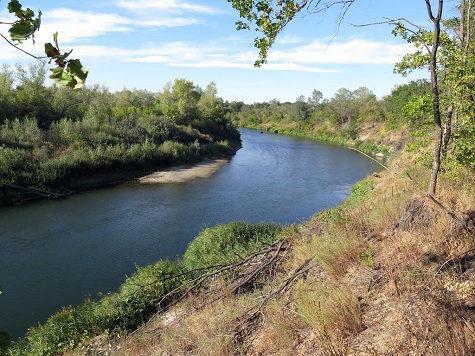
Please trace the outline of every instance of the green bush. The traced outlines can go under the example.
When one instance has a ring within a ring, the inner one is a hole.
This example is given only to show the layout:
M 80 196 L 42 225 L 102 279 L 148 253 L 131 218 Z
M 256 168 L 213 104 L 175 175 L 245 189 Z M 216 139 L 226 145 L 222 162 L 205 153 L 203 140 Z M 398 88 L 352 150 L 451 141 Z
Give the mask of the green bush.
M 264 246 L 277 240 L 282 229 L 280 225 L 263 223 L 257 224 L 253 224 L 245 222 L 231 222 L 226 224 L 218 225 L 214 227 L 205 229 L 199 234 L 197 238 L 190 243 L 184 255 L 184 267 L 191 270 L 205 267 L 232 263 L 239 261 L 240 257 L 244 257 Z

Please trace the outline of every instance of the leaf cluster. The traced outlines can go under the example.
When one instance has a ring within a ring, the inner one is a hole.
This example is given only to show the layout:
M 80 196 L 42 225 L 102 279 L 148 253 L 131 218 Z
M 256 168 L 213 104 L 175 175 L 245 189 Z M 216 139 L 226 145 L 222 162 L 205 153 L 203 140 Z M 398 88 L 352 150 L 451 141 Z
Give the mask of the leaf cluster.
M 50 62 L 54 62 L 56 66 L 52 68 L 50 78 L 57 83 L 75 89 L 82 88 L 88 75 L 88 71 L 84 69 L 79 59 L 68 59 L 72 51 L 62 53 L 59 48 L 58 41 L 58 33 L 53 34 L 53 43 L 45 43 L 45 53 Z M 11 42 L 2 35 L 2 37 L 14 47 L 27 54 L 37 59 L 42 58 L 24 51 L 17 46 L 30 38 L 34 41 L 34 35 L 40 29 L 42 12 L 38 11 L 38 16 L 35 16 L 35 12 L 29 8 L 24 9 L 21 3 L 17 0 L 12 0 L 7 4 L 7 9 L 18 19 L 9 25 L 11 25 L 9 32 L 11 38 Z
M 261 0 L 257 1 L 249 0 L 228 0 L 237 11 L 242 19 L 236 22 L 236 26 L 237 30 L 250 29 L 253 23 L 255 31 L 262 33 L 262 36 L 254 38 L 254 45 L 259 51 L 258 59 L 255 62 L 255 66 L 259 67 L 267 62 L 268 51 L 275 41 L 276 37 L 283 29 L 306 5 L 308 1 L 283 0 L 279 0 L 275 3 L 271 0 Z
M 11 0 L 7 7 L 10 13 L 12 13 L 19 19 L 14 22 L 9 30 L 10 35 L 12 40 L 18 43 L 21 43 L 31 37 L 34 39 L 34 33 L 40 28 L 41 20 L 41 11 L 39 11 L 38 17 L 35 17 L 35 12 L 28 7 L 25 11 L 17 0 Z

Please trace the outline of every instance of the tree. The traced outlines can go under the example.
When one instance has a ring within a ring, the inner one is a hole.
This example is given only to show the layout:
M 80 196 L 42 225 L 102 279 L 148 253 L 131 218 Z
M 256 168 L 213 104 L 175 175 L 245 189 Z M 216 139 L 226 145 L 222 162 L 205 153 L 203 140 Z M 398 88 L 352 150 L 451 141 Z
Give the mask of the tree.
M 475 171 L 475 146 L 472 141 L 475 136 L 475 99 L 473 95 L 475 88 L 475 54 L 473 49 L 475 40 L 475 5 L 473 0 L 462 0 L 458 6 L 459 16 L 451 18 L 443 22 L 451 40 L 442 49 L 443 56 L 440 60 L 444 66 L 444 86 L 447 90 L 450 104 L 453 108 L 453 117 L 452 127 L 446 124 L 444 139 L 443 153 L 445 156 L 448 142 L 445 138 L 452 137 L 451 151 L 457 161 Z
M 223 107 L 222 100 L 217 96 L 217 92 L 216 83 L 212 82 L 208 84 L 206 90 L 203 91 L 197 103 L 198 110 L 200 114 L 205 120 L 209 120 L 213 122 L 221 121 L 224 117 L 223 112 Z
M 304 95 L 300 95 L 295 101 L 296 111 L 298 119 L 302 120 L 306 120 L 308 118 L 309 114 L 309 107 L 307 103 Z
M 353 92 L 345 88 L 340 88 L 334 95 L 334 96 L 330 101 L 329 106 L 334 114 L 334 122 L 342 126 L 347 122 L 356 120 L 358 116 L 358 109 Z
M 384 102 L 385 114 L 388 119 L 394 121 L 398 121 L 400 122 L 403 118 L 403 108 L 406 103 L 410 101 L 412 97 L 417 96 L 423 96 L 426 94 L 430 94 L 430 83 L 425 79 L 418 79 L 411 82 L 407 84 L 399 85 L 392 89 L 391 94 L 384 98 Z
M 416 28 L 415 30 L 408 29 L 403 22 L 397 22 L 394 32 L 396 35 L 400 35 L 409 42 L 415 44 L 418 49 L 415 53 L 406 55 L 401 63 L 397 66 L 397 70 L 402 73 L 409 68 L 428 66 L 430 70 L 431 82 L 431 89 L 433 112 L 433 122 L 436 130 L 435 135 L 435 142 L 433 150 L 431 174 L 429 184 L 428 192 L 432 197 L 435 193 L 438 177 L 441 165 L 441 155 L 444 138 L 443 137 L 442 119 L 439 84 L 438 52 L 441 40 L 441 25 L 444 0 L 438 0 L 437 10 L 435 13 L 429 0 L 425 0 L 428 16 L 433 25 L 432 32 L 415 25 L 407 20 L 401 19 Z M 451 117 L 452 108 L 448 110 L 447 117 Z
M 377 99 L 373 92 L 366 87 L 361 87 L 353 91 L 353 96 L 357 107 L 358 115 L 358 120 L 363 121 L 367 119 L 377 120 L 381 120 L 384 116 L 381 103 Z
M 444 0 L 438 0 L 435 12 L 430 0 L 424 0 L 428 17 L 432 25 L 432 30 L 428 31 L 417 26 L 406 19 L 390 20 L 383 23 L 392 23 L 396 25 L 395 33 L 400 35 L 407 40 L 419 47 L 419 51 L 406 57 L 402 63 L 406 68 L 427 66 L 430 70 L 433 119 L 435 130 L 435 143 L 433 151 L 431 174 L 428 192 L 431 196 L 435 194 L 438 176 L 441 164 L 441 155 L 445 140 L 444 133 L 450 136 L 450 130 L 444 130 L 442 126 L 443 122 L 439 82 L 438 53 L 441 41 L 446 40 L 441 28 Z M 275 3 L 271 0 L 254 1 L 250 0 L 228 0 L 239 13 L 243 20 L 236 23 L 238 30 L 250 29 L 252 24 L 261 37 L 255 37 L 254 44 L 259 50 L 259 55 L 254 65 L 259 66 L 266 62 L 268 52 L 277 36 L 296 15 L 304 10 L 310 10 L 314 13 L 323 12 L 333 7 L 340 7 L 339 19 L 340 23 L 351 6 L 357 0 L 280 0 Z M 471 0 L 461 0 L 462 14 L 461 18 L 465 31 L 472 28 L 472 23 L 467 20 L 468 15 L 473 15 L 473 6 Z M 450 124 L 453 111 L 453 105 L 448 105 L 446 112 L 446 122 Z M 468 34 L 461 39 L 466 48 L 474 45 Z M 404 24 L 410 24 L 415 30 L 408 29 Z
M 29 8 L 23 9 L 22 4 L 17 0 L 11 0 L 7 6 L 8 11 L 18 19 L 13 22 L 6 22 L 0 21 L 0 25 L 9 25 L 10 27 L 8 31 L 10 35 L 10 39 L 0 33 L 0 36 L 9 44 L 20 51 L 36 59 L 49 58 L 49 62 L 54 62 L 56 66 L 50 69 L 52 73 L 50 76 L 55 82 L 73 88 L 80 88 L 84 86 L 88 73 L 83 67 L 79 59 L 70 59 L 69 57 L 72 51 L 62 53 L 59 48 L 57 31 L 53 36 L 53 43 L 47 43 L 44 45 L 45 49 L 45 57 L 37 56 L 25 51 L 18 46 L 28 39 L 34 40 L 34 35 L 40 29 L 42 12 L 38 11 L 38 16 L 36 16 L 34 11 Z
M 321 91 L 314 89 L 310 97 L 308 97 L 307 102 L 310 106 L 312 109 L 314 112 L 318 104 L 320 104 L 321 100 L 323 99 L 323 95 Z
M 159 96 L 160 107 L 165 117 L 169 120 L 181 125 L 188 125 L 196 118 L 198 113 L 197 106 L 198 101 L 201 95 L 201 89 L 192 83 L 194 82 L 183 79 L 175 79 L 173 85 L 171 82 L 167 83 L 163 91 Z

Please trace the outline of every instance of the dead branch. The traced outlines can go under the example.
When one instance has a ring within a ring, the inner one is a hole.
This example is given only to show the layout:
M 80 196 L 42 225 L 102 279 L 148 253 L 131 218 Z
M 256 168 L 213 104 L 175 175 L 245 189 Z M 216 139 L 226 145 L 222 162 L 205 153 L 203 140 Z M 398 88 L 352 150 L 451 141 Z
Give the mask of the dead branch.
M 273 266 L 278 258 L 281 251 L 286 251 L 288 246 L 283 246 L 288 244 L 288 240 L 281 240 L 277 245 L 275 250 L 270 259 L 264 262 L 254 270 L 250 274 L 246 275 L 243 281 L 239 281 L 232 289 L 231 294 L 238 294 L 239 290 L 244 289 L 252 284 L 256 280 L 258 276 Z
M 234 331 L 235 338 L 239 339 L 242 338 L 245 331 L 254 324 L 256 323 L 262 313 L 264 307 L 274 298 L 280 296 L 287 291 L 291 284 L 301 277 L 305 276 L 314 265 L 311 264 L 314 258 L 312 257 L 306 260 L 298 267 L 294 271 L 291 275 L 280 284 L 277 288 L 272 291 L 259 303 L 253 306 L 246 311 L 242 316 L 243 321 L 238 324 Z
M 225 275 L 227 273 L 241 271 L 231 280 L 230 284 L 234 285 L 231 289 L 231 294 L 236 294 L 243 290 L 248 290 L 263 275 L 267 276 L 269 271 L 278 267 L 282 262 L 290 246 L 288 239 L 284 239 L 267 246 L 243 259 L 237 262 L 225 265 L 209 266 L 202 268 L 191 270 L 178 275 L 172 275 L 165 277 L 168 279 L 191 275 L 205 271 L 210 271 L 201 274 L 160 297 L 152 300 L 151 302 L 157 303 L 157 312 L 144 324 L 128 335 L 130 336 L 147 326 L 153 320 L 155 316 L 168 310 L 172 307 L 177 304 L 193 292 L 198 290 L 212 279 L 216 277 Z M 197 310 L 202 308 L 228 296 L 229 292 L 216 293 L 216 290 L 211 290 L 208 293 L 212 296 L 206 299 L 206 303 L 198 307 Z M 146 287 L 161 282 L 155 281 L 141 286 L 131 294 L 137 293 L 142 289 Z

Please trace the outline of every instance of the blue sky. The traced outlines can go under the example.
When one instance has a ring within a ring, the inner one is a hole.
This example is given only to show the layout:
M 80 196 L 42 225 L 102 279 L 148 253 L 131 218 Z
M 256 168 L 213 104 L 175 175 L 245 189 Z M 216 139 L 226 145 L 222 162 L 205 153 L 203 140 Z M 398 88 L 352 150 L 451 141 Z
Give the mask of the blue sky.
M 394 63 L 411 49 L 402 39 L 393 37 L 390 25 L 356 27 L 351 25 L 379 22 L 386 18 L 406 18 L 420 25 L 429 27 L 424 0 L 358 0 L 349 10 L 339 29 L 336 24 L 336 12 L 330 11 L 325 14 L 306 14 L 287 26 L 270 52 L 267 64 L 259 69 L 252 67 L 258 53 L 253 46 L 254 31 L 235 31 L 235 21 L 239 19 L 238 14 L 226 0 L 113 0 L 75 1 L 69 0 L 53 1 L 20 0 L 23 6 L 42 11 L 42 25 L 34 46 L 29 42 L 21 46 L 34 54 L 42 55 L 42 43 L 52 41 L 52 34 L 58 30 L 61 50 L 74 49 L 73 56 L 81 58 L 83 64 L 90 72 L 87 85 L 100 84 L 114 91 L 125 88 L 161 91 L 167 82 L 180 78 L 190 80 L 204 89 L 212 81 L 216 83 L 219 96 L 225 100 L 252 103 L 272 100 L 293 101 L 301 95 L 309 97 L 314 89 L 320 90 L 329 100 L 340 87 L 352 90 L 365 85 L 379 97 L 389 94 L 394 86 L 416 78 L 427 77 L 425 70 L 406 78 L 393 74 Z M 2 41 L 0 45 L 0 62 L 9 64 L 29 61 L 26 57 Z M 446 1 L 446 16 L 452 15 L 455 1 Z M 8 0 L 0 2 L 2 7 L 1 20 L 9 19 L 5 8 Z M 2 26 L 0 32 L 6 35 L 7 27 Z

